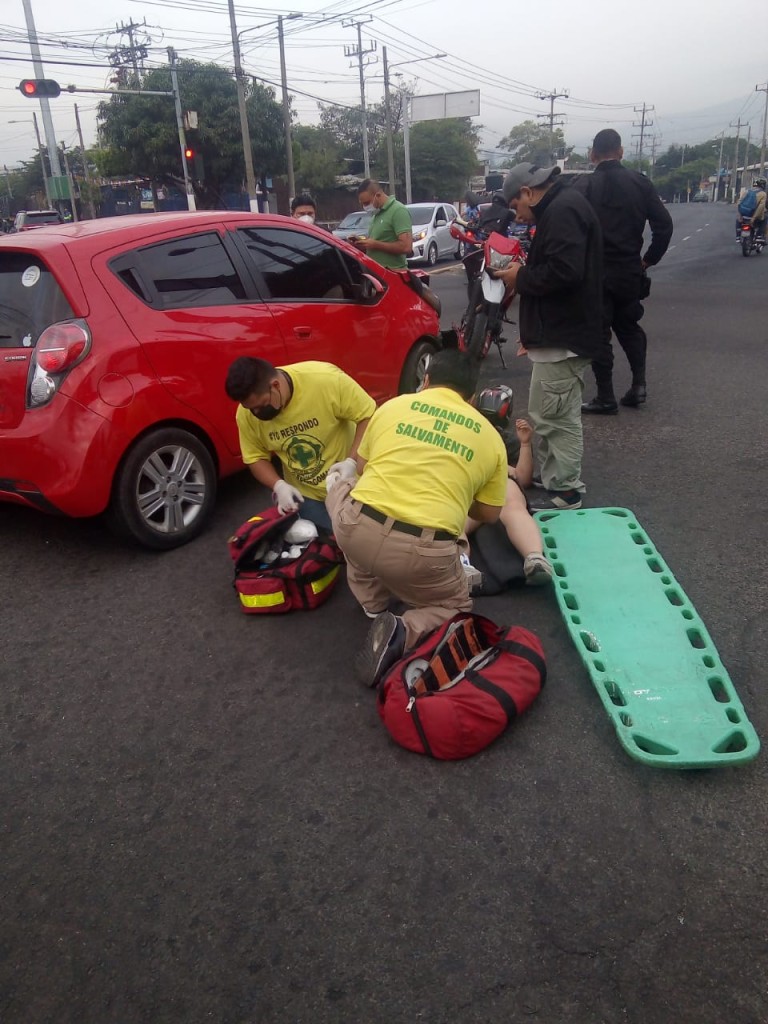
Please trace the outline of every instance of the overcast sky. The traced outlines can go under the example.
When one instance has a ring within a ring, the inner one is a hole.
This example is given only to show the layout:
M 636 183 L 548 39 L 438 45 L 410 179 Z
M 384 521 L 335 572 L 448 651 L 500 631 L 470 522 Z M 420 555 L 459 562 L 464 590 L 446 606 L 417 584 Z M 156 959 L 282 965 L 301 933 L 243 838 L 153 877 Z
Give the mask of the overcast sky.
M 490 151 L 513 125 L 549 111 L 549 101 L 536 99 L 535 92 L 570 92 L 553 106 L 564 117 L 566 142 L 583 150 L 600 127 L 613 126 L 622 134 L 627 152 L 634 147 L 642 103 L 655 108 L 648 116 L 660 152 L 673 143 L 691 144 L 717 135 L 740 117 L 758 143 L 762 135 L 765 94 L 754 90 L 768 79 L 768 36 L 761 16 L 757 16 L 758 31 L 740 31 L 741 17 L 713 0 L 645 0 L 641 3 L 624 0 L 551 0 L 546 4 L 518 0 L 482 8 L 454 0 L 342 0 L 325 4 L 316 2 L 279 8 L 236 4 L 245 71 L 279 84 L 279 59 L 273 19 L 281 12 L 309 15 L 286 23 L 286 61 L 294 108 L 301 123 L 317 122 L 317 98 L 354 105 L 359 103 L 358 69 L 344 55 L 344 47 L 356 44 L 356 29 L 342 26 L 341 14 L 357 19 L 373 16 L 363 27 L 363 47 L 378 45 L 366 70 L 367 100 L 377 103 L 382 95 L 381 47 L 387 46 L 389 60 L 422 94 L 480 88 L 483 144 Z M 227 0 L 82 0 L 64 5 L 58 0 L 31 0 L 47 76 L 78 87 L 103 88 L 109 82 L 108 52 L 129 39 L 114 30 L 118 24 L 147 23 L 135 33 L 149 43 L 148 67 L 167 61 L 166 47 L 173 44 L 180 56 L 233 64 Z M 34 155 L 35 143 L 31 115 L 39 103 L 22 98 L 16 89 L 21 78 L 33 76 L 22 0 L 2 0 L 0 31 L 0 163 L 9 167 Z M 84 94 L 50 101 L 57 140 L 77 144 L 73 104 L 78 103 L 87 146 L 95 143 L 95 109 L 100 97 Z M 400 64 L 441 52 L 448 54 L 443 59 Z

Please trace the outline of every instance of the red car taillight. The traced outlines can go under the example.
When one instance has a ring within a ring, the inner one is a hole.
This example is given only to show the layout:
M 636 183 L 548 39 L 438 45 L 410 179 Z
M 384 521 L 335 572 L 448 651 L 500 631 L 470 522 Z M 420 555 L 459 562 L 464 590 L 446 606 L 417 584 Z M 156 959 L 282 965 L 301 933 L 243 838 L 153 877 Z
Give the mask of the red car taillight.
M 91 340 L 90 332 L 84 320 L 72 320 L 54 324 L 45 329 L 38 340 L 31 368 L 28 405 L 30 409 L 44 406 L 50 402 L 70 370 L 80 362 L 90 350 Z
M 84 353 L 90 342 L 90 335 L 84 323 L 75 321 L 55 324 L 44 330 L 38 341 L 35 354 L 38 366 L 47 373 L 59 373 L 74 365 Z

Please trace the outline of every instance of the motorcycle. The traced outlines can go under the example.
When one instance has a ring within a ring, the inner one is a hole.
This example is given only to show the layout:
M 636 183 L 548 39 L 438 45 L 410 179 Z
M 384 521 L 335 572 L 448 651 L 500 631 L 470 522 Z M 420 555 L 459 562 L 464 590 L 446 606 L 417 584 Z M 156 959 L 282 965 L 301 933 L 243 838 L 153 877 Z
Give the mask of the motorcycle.
M 460 349 L 466 351 L 479 362 L 486 357 L 493 343 L 498 348 L 502 366 L 506 366 L 502 349 L 505 339 L 501 333 L 504 323 L 515 323 L 506 317 L 515 293 L 506 291 L 504 283 L 493 275 L 495 271 L 506 269 L 513 262 L 525 264 L 526 254 L 519 238 L 511 238 L 494 231 L 486 237 L 456 219 L 450 227 L 451 235 L 469 250 L 463 259 L 468 281 L 468 304 L 456 331 Z
M 748 257 L 753 251 L 760 254 L 767 243 L 765 237 L 757 234 L 750 218 L 742 216 L 740 220 L 739 233 L 739 240 L 743 256 Z

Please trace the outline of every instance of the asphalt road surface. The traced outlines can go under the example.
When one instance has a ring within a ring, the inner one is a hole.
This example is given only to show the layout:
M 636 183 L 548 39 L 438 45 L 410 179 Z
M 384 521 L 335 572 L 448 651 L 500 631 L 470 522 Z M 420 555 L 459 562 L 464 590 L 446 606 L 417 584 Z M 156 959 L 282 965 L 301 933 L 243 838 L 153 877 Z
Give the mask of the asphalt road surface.
M 484 754 L 460 763 L 436 763 L 394 747 L 378 721 L 373 694 L 354 683 L 349 664 L 369 625 L 344 586 L 314 614 L 247 618 L 236 608 L 225 541 L 230 531 L 265 503 L 263 494 L 243 475 L 224 484 L 213 526 L 200 540 L 160 556 L 116 544 L 98 523 L 55 520 L 11 506 L 0 508 L 2 687 L 0 1018 L 4 1024 L 326 1024 L 764 1024 L 767 1020 L 766 755 L 741 768 L 679 773 L 644 767 L 624 754 L 546 588 L 478 601 L 478 610 L 503 623 L 520 622 L 541 635 L 550 675 L 542 698 Z M 734 240 L 732 207 L 671 206 L 676 226 L 672 249 L 654 275 L 645 321 L 651 341 L 647 406 L 585 421 L 587 503 L 633 509 L 704 619 L 757 732 L 768 737 L 765 533 L 768 365 L 768 255 L 743 259 Z M 509 343 L 506 371 L 494 352 L 483 369 L 486 379 L 512 383 L 518 412 L 525 410 L 528 366 Z M 446 325 L 459 314 L 463 296 L 461 270 L 442 263 L 434 284 L 444 296 Z M 619 395 L 630 382 L 621 350 L 616 365 Z

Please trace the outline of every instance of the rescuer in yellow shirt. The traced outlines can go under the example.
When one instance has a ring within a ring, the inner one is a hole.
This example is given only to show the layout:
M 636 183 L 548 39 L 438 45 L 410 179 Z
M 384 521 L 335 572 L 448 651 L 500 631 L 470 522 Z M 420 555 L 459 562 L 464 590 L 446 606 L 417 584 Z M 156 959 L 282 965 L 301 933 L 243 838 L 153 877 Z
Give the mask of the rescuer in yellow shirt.
M 331 363 L 309 361 L 276 368 L 265 360 L 243 356 L 234 361 L 229 369 L 225 387 L 228 396 L 239 402 L 236 417 L 243 460 L 259 483 L 271 489 L 279 511 L 285 513 L 299 509 L 302 517 L 327 530 L 332 528 L 324 502 L 326 475 L 333 466 L 354 472 L 354 460 L 361 438 L 376 407 L 373 399 L 350 377 Z M 270 460 L 275 454 L 282 464 L 284 479 L 279 476 Z
M 361 475 L 358 483 L 341 473 L 330 478 L 326 503 L 337 540 L 346 557 L 348 585 L 368 616 L 374 619 L 366 644 L 357 661 L 358 676 L 372 687 L 391 664 L 424 635 L 458 612 L 468 611 L 472 604 L 457 542 L 468 515 L 480 522 L 496 522 L 505 501 L 507 481 L 506 451 L 502 439 L 490 423 L 469 404 L 475 388 L 476 367 L 465 353 L 446 349 L 431 358 L 422 391 L 393 398 L 375 412 L 358 449 L 357 464 Z M 409 606 L 400 618 L 386 610 L 393 597 Z

